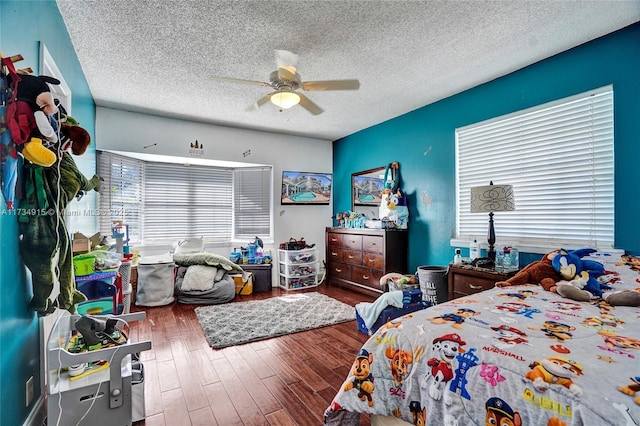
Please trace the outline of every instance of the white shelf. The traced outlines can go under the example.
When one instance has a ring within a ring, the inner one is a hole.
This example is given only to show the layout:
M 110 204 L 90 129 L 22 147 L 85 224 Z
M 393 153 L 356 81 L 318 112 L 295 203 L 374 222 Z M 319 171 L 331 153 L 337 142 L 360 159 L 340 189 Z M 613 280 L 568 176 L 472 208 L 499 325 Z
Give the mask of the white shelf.
M 319 265 L 317 248 L 311 248 L 300 250 L 278 250 L 279 264 L 279 286 L 286 290 L 295 290 L 313 287 L 319 285 L 318 280 Z

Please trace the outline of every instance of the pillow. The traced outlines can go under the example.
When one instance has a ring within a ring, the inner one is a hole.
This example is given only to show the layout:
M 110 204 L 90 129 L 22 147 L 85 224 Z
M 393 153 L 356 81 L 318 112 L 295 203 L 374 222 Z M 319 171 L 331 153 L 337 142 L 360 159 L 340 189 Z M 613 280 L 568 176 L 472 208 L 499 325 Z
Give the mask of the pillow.
M 226 272 L 223 270 L 215 267 L 202 265 L 193 265 L 188 267 L 183 279 L 181 290 L 184 291 L 205 291 L 211 289 L 213 286 L 217 275 L 219 271 Z
M 174 263 L 181 266 L 201 265 L 218 266 L 228 271 L 234 271 L 243 272 L 242 268 L 228 259 L 226 257 L 211 253 L 176 253 L 173 257 Z

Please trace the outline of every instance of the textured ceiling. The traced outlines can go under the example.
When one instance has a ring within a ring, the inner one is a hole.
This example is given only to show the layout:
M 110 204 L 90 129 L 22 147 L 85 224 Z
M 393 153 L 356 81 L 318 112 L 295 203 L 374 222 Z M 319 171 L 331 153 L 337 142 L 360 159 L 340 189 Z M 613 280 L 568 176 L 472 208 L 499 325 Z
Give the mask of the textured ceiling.
M 506 74 L 640 20 L 640 1 L 567 1 L 463 1 L 292 1 L 258 0 L 254 1 L 170 0 L 56 0 L 97 105 L 226 125 L 334 140 L 387 120 Z M 303 81 L 358 78 L 361 84 L 359 91 L 303 92 L 326 112 L 315 116 L 298 106 L 282 112 L 269 102 L 255 111 L 246 111 L 257 99 L 271 92 L 271 88 L 214 81 L 209 76 L 222 76 L 267 82 L 270 73 L 276 69 L 274 49 L 289 50 L 299 55 L 298 69 Z

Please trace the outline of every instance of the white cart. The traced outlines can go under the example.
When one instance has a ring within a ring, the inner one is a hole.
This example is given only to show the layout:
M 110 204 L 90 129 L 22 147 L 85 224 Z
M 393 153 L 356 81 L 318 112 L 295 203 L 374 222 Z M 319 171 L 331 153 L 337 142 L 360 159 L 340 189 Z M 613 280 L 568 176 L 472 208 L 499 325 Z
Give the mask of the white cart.
M 151 349 L 151 341 L 133 342 L 127 341 L 117 346 L 77 353 L 72 353 L 67 350 L 67 345 L 75 329 L 75 322 L 82 317 L 78 315 L 63 314 L 56 322 L 47 342 L 48 394 L 47 409 L 48 425 L 127 426 L 132 424 L 132 354 Z M 68 367 L 98 361 L 109 361 L 109 367 L 85 376 L 73 379 L 69 374 Z M 119 318 L 127 323 L 144 319 L 146 315 L 144 312 L 97 318 Z

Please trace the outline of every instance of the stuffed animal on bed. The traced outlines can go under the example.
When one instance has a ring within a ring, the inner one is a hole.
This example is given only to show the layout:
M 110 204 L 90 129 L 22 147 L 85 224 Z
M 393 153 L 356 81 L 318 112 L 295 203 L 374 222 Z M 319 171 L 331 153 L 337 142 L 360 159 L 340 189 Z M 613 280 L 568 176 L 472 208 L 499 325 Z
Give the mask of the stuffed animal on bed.
M 502 287 L 527 284 L 539 284 L 546 290 L 551 291 L 552 287 L 555 286 L 558 281 L 562 280 L 562 276 L 553 268 L 552 261 L 559 251 L 556 250 L 545 255 L 543 257 L 540 261 L 533 262 L 527 265 L 519 271 L 516 274 L 505 281 L 500 281 L 495 284 L 498 287 Z
M 569 299 L 579 301 L 590 301 L 593 296 L 604 299 L 610 306 L 640 306 L 640 292 L 629 290 L 607 292 L 612 288 L 601 283 L 595 278 L 606 273 L 603 265 L 596 261 L 581 258 L 597 251 L 594 249 L 585 248 L 570 251 L 562 249 L 548 253 L 539 261 L 530 263 L 508 280 L 497 282 L 495 286 L 500 287 L 527 284 L 538 284 L 548 291 L 555 292 Z
M 573 300 L 580 301 L 589 301 L 594 296 L 602 299 L 612 306 L 640 306 L 640 292 L 631 290 L 617 291 L 608 291 L 613 288 L 598 281 L 597 277 L 601 276 L 606 274 L 605 268 L 600 262 L 581 258 L 598 251 L 594 249 L 587 248 L 570 251 L 561 249 L 559 254 L 553 259 L 552 263 L 555 269 L 560 272 L 563 278 L 572 282 L 578 280 L 585 283 L 583 289 L 578 289 L 577 287 L 564 285 L 564 281 L 558 282 L 556 290 L 558 294 Z
M 20 251 L 23 261 L 32 274 L 33 296 L 28 307 L 42 316 L 52 313 L 57 307 L 75 313 L 75 305 L 86 300 L 85 296 L 76 289 L 73 271 L 71 244 L 65 222 L 64 212 L 69 202 L 82 191 L 99 190 L 99 177 L 94 175 L 91 179 L 87 179 L 78 169 L 72 156 L 66 150 L 70 148 L 74 153 L 83 153 L 90 141 L 89 134 L 84 130 L 65 131 L 63 125 L 60 140 L 56 145 L 56 162 L 50 167 L 45 167 L 25 161 L 24 170 L 26 198 L 23 202 L 19 219 L 21 234 Z M 54 280 L 59 282 L 60 292 L 56 302 L 50 299 L 54 286 Z
M 592 296 L 602 297 L 604 289 L 609 289 L 611 288 L 597 281 L 596 277 L 605 273 L 603 265 L 599 262 L 582 258 L 597 251 L 597 250 L 589 248 L 582 248 L 584 249 L 570 250 L 561 249 L 558 253 L 552 260 L 552 265 L 556 271 L 558 271 L 562 277 L 551 290 L 569 299 L 579 301 L 589 301 Z

